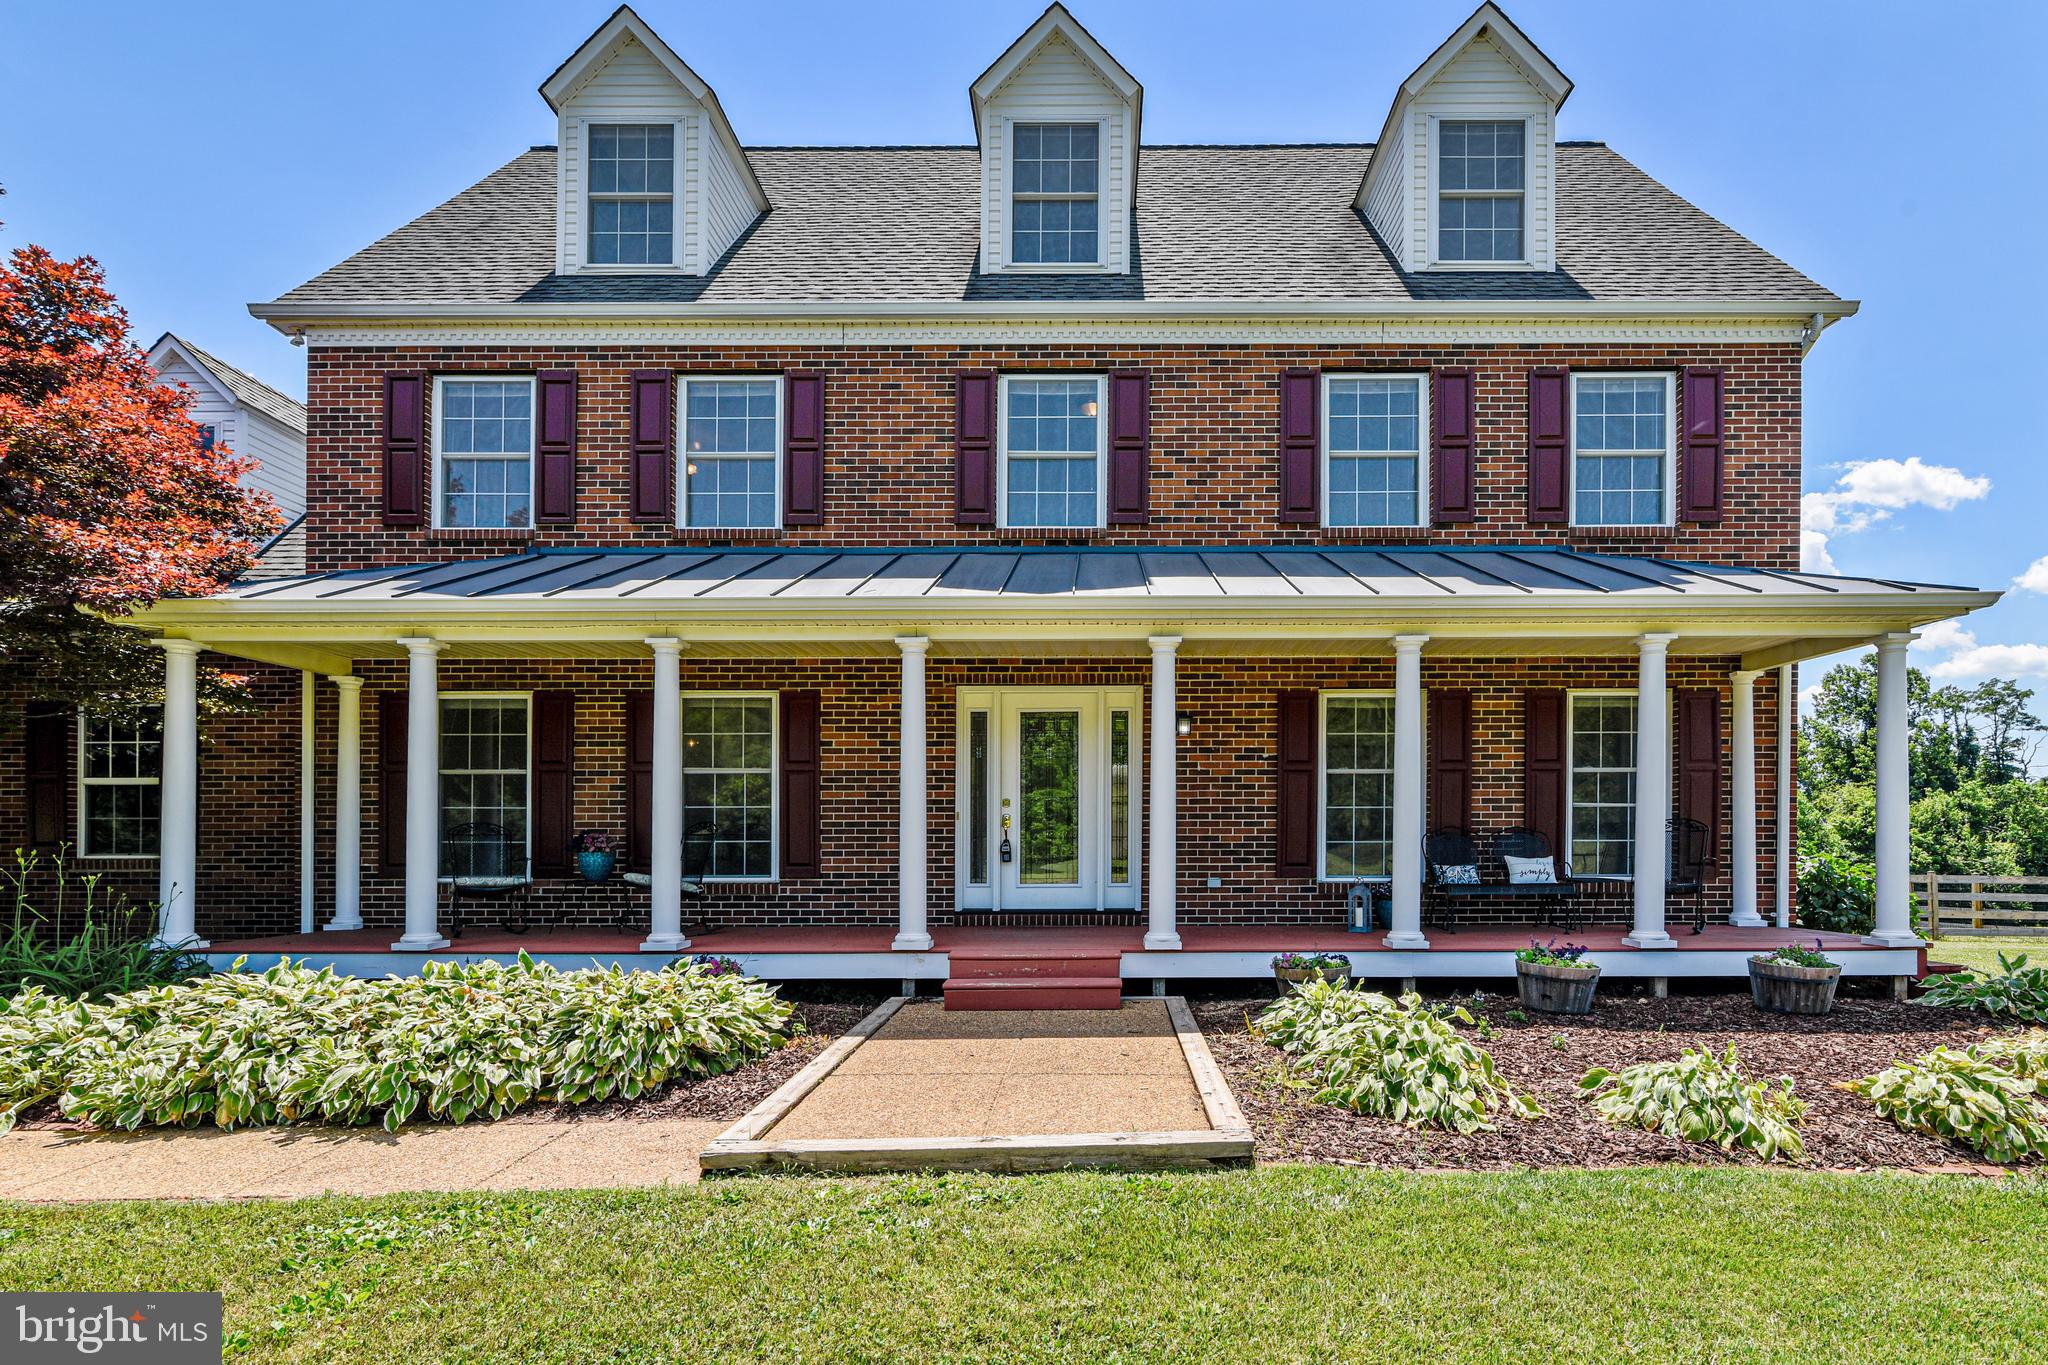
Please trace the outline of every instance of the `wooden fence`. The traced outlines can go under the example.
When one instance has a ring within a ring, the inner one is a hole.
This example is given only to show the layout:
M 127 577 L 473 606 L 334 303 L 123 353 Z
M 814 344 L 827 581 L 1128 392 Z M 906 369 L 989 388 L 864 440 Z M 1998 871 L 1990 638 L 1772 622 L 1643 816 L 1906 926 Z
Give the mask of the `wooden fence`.
M 1924 873 L 1913 876 L 1914 886 L 1926 909 L 1931 937 L 1958 937 L 2048 933 L 2048 877 L 1994 877 L 1977 875 Z

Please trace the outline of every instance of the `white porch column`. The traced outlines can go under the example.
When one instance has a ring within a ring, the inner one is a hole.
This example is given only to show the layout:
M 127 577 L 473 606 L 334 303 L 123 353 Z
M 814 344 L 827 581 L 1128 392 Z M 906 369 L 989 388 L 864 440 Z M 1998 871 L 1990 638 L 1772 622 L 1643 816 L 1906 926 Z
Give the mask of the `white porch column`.
M 1177 636 L 1152 636 L 1148 640 L 1152 653 L 1150 744 L 1148 878 L 1148 930 L 1142 942 L 1147 951 L 1179 950 L 1183 945 L 1177 930 L 1177 743 L 1176 650 L 1182 639 Z
M 360 905 L 361 836 L 361 678 L 343 674 L 329 679 L 338 689 L 334 901 L 331 921 L 323 927 L 331 932 L 363 929 Z
M 448 946 L 449 941 L 438 933 L 437 913 L 440 830 L 438 655 L 445 643 L 427 637 L 403 637 L 397 642 L 405 646 L 409 654 L 405 874 L 405 933 L 392 947 L 398 950 L 420 951 Z
M 1732 689 L 1733 765 L 1731 865 L 1732 925 L 1744 927 L 1765 927 L 1757 905 L 1757 827 L 1754 687 L 1759 671 L 1735 671 L 1731 676 Z
M 1875 888 L 1876 899 L 1874 931 L 1864 942 L 1887 947 L 1917 947 L 1921 941 L 1911 927 L 1909 878 L 1910 874 L 1907 661 L 1908 645 L 1917 637 L 1909 631 L 1885 635 L 1877 642 L 1877 681 Z
M 1789 928 L 1792 878 L 1792 790 L 1793 784 L 1794 722 L 1797 705 L 1795 666 L 1787 663 L 1779 668 L 1777 678 L 1777 767 L 1774 899 L 1774 923 L 1780 929 Z
M 316 769 L 315 728 L 317 704 L 317 677 L 311 670 L 301 670 L 300 779 L 300 844 L 299 867 L 300 901 L 300 931 L 311 934 L 316 924 Z
M 159 911 L 157 940 L 162 944 L 199 950 L 209 946 L 196 932 L 197 868 L 197 771 L 198 749 L 196 663 L 204 645 L 192 640 L 164 639 L 156 641 L 165 656 L 164 708 L 160 774 Z
M 1676 943 L 1665 930 L 1665 904 L 1671 776 L 1670 761 L 1670 721 L 1666 687 L 1666 655 L 1673 633 L 1651 633 L 1639 637 L 1636 803 L 1634 835 L 1634 919 L 1632 932 L 1622 941 L 1635 948 L 1676 948 Z
M 894 639 L 901 653 L 899 736 L 899 931 L 891 946 L 896 951 L 929 951 L 934 944 L 927 928 L 928 888 L 927 737 L 926 662 L 929 639 L 919 635 L 904 635 Z
M 680 733 L 680 638 L 655 636 L 646 640 L 654 655 L 651 747 L 653 759 L 650 814 L 650 936 L 639 946 L 642 952 L 678 952 L 691 947 L 691 941 L 683 934 L 681 913 L 683 809 Z
M 1430 945 L 1421 928 L 1424 797 L 1424 726 L 1420 652 L 1428 637 L 1423 635 L 1394 636 L 1396 650 L 1391 878 L 1391 927 L 1384 944 L 1391 949 L 1427 949 Z

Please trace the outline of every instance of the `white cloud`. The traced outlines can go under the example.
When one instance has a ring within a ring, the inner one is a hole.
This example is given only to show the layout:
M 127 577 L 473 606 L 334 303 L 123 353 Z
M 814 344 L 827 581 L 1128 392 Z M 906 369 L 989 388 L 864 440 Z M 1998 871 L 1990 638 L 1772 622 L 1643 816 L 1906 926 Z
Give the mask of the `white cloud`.
M 1974 648 L 1977 644 L 1973 633 L 1962 626 L 1958 620 L 1951 619 L 1937 622 L 1920 629 L 1912 648 L 1917 651 L 1948 653 Z
M 1833 536 L 1858 533 L 1890 517 L 1893 511 L 1917 506 L 1949 511 L 1962 502 L 1984 498 L 1992 488 L 1989 477 L 1971 476 L 1954 467 L 1925 464 L 1916 456 L 1904 461 L 1885 459 L 1848 463 L 1832 489 L 1803 495 L 1801 502 L 1802 566 L 1809 571 L 1832 573 L 1837 569 L 1828 543 Z M 2048 583 L 2048 568 L 2042 568 L 2043 581 Z
M 2048 678 L 2048 645 L 2038 644 L 1973 644 L 1935 663 L 1928 671 L 1931 677 L 1945 680 L 1999 676 L 2013 678 L 2036 677 Z
M 2013 579 L 2013 585 L 2017 590 L 2048 594 L 2048 555 L 2035 560 L 2020 576 Z

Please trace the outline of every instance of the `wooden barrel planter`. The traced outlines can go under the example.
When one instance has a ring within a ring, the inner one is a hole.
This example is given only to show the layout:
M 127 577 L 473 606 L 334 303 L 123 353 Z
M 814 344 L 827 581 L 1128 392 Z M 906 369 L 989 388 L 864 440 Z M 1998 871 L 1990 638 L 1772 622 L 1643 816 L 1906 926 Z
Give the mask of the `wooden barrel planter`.
M 1526 1009 L 1553 1014 L 1582 1015 L 1590 1013 L 1601 968 L 1595 965 L 1567 967 L 1517 961 L 1517 974 L 1520 1002 Z
M 1840 976 L 1840 966 L 1804 967 L 1752 957 L 1749 966 L 1754 1003 L 1762 1010 L 1797 1015 L 1823 1015 L 1831 1012 Z

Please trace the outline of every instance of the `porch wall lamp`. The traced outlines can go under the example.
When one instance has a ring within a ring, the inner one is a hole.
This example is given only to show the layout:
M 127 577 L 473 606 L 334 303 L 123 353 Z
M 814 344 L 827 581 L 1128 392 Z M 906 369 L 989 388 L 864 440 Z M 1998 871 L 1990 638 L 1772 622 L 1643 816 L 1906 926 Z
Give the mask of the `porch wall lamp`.
M 1185 712 L 1176 714 L 1175 721 L 1175 732 L 1178 737 L 1185 738 L 1191 734 L 1192 728 L 1192 721 L 1190 716 Z

